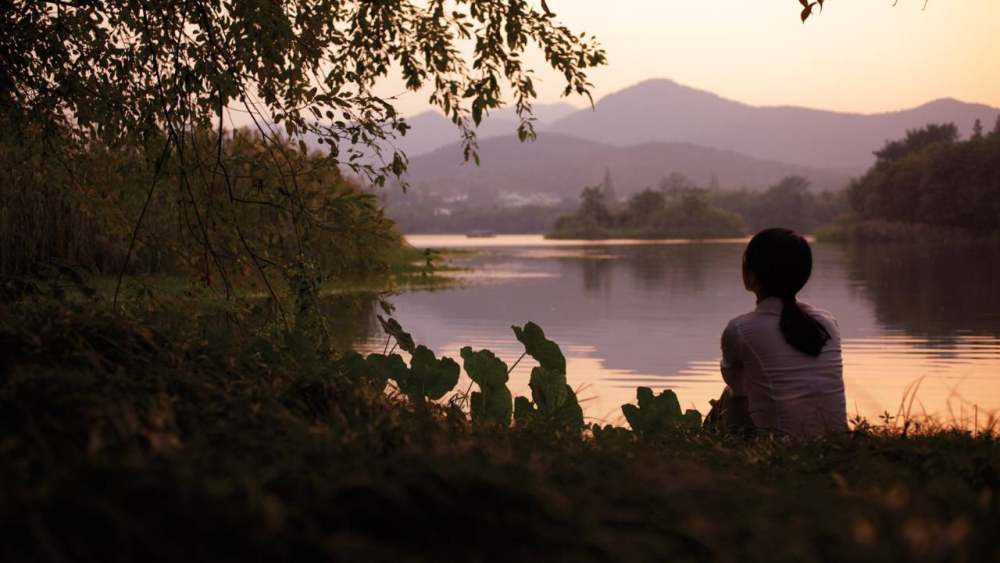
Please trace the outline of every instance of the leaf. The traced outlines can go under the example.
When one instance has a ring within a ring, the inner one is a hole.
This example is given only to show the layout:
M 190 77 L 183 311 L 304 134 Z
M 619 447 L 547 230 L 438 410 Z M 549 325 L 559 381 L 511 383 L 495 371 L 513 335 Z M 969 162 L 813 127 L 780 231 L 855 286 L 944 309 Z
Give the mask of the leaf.
M 380 354 L 370 354 L 366 359 L 369 377 L 373 385 L 380 390 L 383 390 L 388 381 L 398 375 L 406 372 L 407 368 L 401 356 L 397 354 L 392 354 L 387 356 Z
M 510 425 L 512 413 L 512 395 L 509 389 L 506 386 L 502 387 L 485 389 L 481 392 L 471 392 L 470 408 L 473 424 L 491 424 L 505 427 Z
M 442 357 L 439 361 L 430 349 L 422 345 L 413 350 L 409 371 L 395 379 L 401 391 L 409 397 L 413 402 L 422 402 L 427 399 L 434 400 L 439 399 L 454 388 L 458 381 L 460 370 L 458 364 L 448 357 Z
M 536 360 L 542 367 L 548 370 L 564 374 L 566 373 L 566 360 L 556 343 L 546 338 L 542 329 L 533 322 L 528 322 L 523 327 L 511 326 L 516 337 L 525 347 L 526 353 Z
M 806 0 L 800 0 L 800 2 L 804 7 L 801 13 L 801 19 L 804 23 L 809 17 L 811 15 L 813 6 L 815 6 L 815 2 L 810 3 Z
M 392 317 L 386 319 L 379 315 L 378 318 L 384 332 L 394 338 L 398 344 L 399 348 L 411 354 L 413 354 L 416 347 L 415 343 L 411 335 L 403 330 L 400 324 Z
M 630 426 L 636 434 L 645 437 L 661 434 L 675 428 L 699 428 L 701 424 L 701 414 L 695 410 L 688 410 L 682 414 L 679 401 L 675 393 L 671 390 L 665 390 L 656 396 L 649 387 L 638 387 L 637 392 L 637 405 L 630 404 L 622 405 L 622 411 Z
M 532 393 L 532 399 L 537 408 L 540 415 L 549 419 L 577 427 L 583 427 L 583 414 L 575 393 L 567 383 L 565 374 L 539 366 L 532 370 L 529 383 Z
M 342 361 L 347 374 L 359 379 L 379 391 L 383 391 L 389 379 L 394 379 L 405 377 L 405 373 L 409 371 L 401 356 L 397 354 L 388 355 L 378 354 L 371 354 L 366 357 L 352 351 L 345 355 Z
M 684 421 L 684 425 L 696 429 L 701 427 L 702 423 L 702 416 L 699 410 L 693 409 L 686 409 L 683 417 Z
M 482 350 L 475 352 L 469 347 L 463 347 L 460 352 L 463 362 L 463 366 L 470 378 L 482 388 L 495 388 L 504 387 L 508 379 L 508 368 L 505 362 L 496 357 L 491 350 Z
M 509 426 L 511 419 L 512 409 L 511 405 L 512 395 L 506 384 L 508 380 L 508 366 L 488 349 L 475 352 L 469 347 L 463 347 L 461 351 L 463 366 L 471 379 L 479 385 L 481 392 L 472 392 L 470 406 L 473 424 L 497 424 L 503 426 Z
M 532 368 L 529 384 L 532 393 L 532 400 L 538 407 L 540 411 L 553 411 L 562 406 L 566 401 L 566 388 L 568 387 L 565 374 L 539 367 Z
M 536 417 L 536 409 L 529 399 L 519 395 L 514 401 L 514 420 L 520 424 L 530 423 Z
M 385 314 L 390 315 L 394 312 L 395 306 L 391 303 L 385 299 L 379 298 L 378 303 L 379 306 Z

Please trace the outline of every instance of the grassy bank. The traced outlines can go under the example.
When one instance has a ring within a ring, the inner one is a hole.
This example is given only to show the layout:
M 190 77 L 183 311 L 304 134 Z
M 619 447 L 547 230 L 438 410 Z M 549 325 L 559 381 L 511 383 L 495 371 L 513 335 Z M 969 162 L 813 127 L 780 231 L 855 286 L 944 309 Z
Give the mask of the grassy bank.
M 785 561 L 988 561 L 1000 556 L 993 534 L 1000 524 L 1000 448 L 994 436 L 929 427 L 858 427 L 852 434 L 814 441 L 747 440 L 679 428 L 640 438 L 625 429 L 579 430 L 518 423 L 509 429 L 471 425 L 461 395 L 448 404 L 412 403 L 392 388 L 381 392 L 364 383 L 348 362 L 299 333 L 247 329 L 217 316 L 178 315 L 155 322 L 98 305 L 35 304 L 4 306 L 0 318 L 0 457 L 0 523 L 6 532 L 0 555 L 6 561 L 136 560 L 399 561 Z
M 445 251 L 417 249 L 404 243 L 383 254 L 381 267 L 375 271 L 351 276 L 342 276 L 328 280 L 321 287 L 321 294 L 382 293 L 403 289 L 448 287 L 459 283 L 455 275 L 465 270 L 454 264 L 456 259 L 470 255 L 467 251 L 449 249 Z M 120 298 L 129 301 L 153 300 L 158 301 L 183 301 L 190 305 L 203 308 L 216 302 L 225 301 L 222 288 L 210 287 L 188 276 L 172 275 L 130 275 L 123 280 Z M 234 297 L 241 300 L 263 299 L 268 296 L 267 289 L 258 278 L 249 277 L 234 288 Z M 106 300 L 112 300 L 118 281 L 116 276 L 88 277 L 88 283 Z M 286 280 L 279 276 L 270 276 L 269 283 L 283 298 L 291 291 Z
M 382 292 L 400 289 L 433 288 L 443 288 L 458 284 L 457 274 L 465 270 L 454 263 L 457 259 L 470 256 L 472 252 L 459 249 L 448 249 L 444 250 L 415 248 L 405 243 L 387 254 L 385 271 L 373 274 L 332 281 L 324 285 L 323 291 L 336 293 L 365 292 Z

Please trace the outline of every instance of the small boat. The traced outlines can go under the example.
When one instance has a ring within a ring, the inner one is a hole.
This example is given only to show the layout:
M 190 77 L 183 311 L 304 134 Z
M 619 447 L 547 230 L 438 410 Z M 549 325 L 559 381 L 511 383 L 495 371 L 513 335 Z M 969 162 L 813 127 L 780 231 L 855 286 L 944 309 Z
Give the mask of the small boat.
M 466 234 L 467 238 L 491 238 L 496 236 L 496 233 L 494 231 L 486 230 L 473 230 Z

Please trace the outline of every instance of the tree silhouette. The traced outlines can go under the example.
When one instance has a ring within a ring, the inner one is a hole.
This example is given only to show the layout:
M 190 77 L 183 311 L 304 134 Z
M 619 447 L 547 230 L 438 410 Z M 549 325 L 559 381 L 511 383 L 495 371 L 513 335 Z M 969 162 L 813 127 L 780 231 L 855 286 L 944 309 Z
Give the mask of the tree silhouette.
M 604 191 L 599 187 L 586 187 L 581 194 L 581 205 L 579 211 L 579 216 L 584 220 L 600 226 L 605 226 L 611 223 L 611 214 L 608 208 L 606 197 Z
M 265 271 L 276 267 L 265 249 L 251 242 L 253 226 L 236 224 L 237 208 L 247 205 L 270 207 L 301 226 L 298 242 L 332 228 L 317 220 L 301 195 L 300 177 L 310 171 L 295 165 L 295 153 L 306 155 L 311 140 L 326 148 L 326 160 L 315 165 L 349 170 L 373 184 L 382 186 L 388 178 L 402 178 L 407 159 L 391 142 L 410 127 L 394 108 L 395 98 L 377 94 L 376 85 L 396 72 L 411 92 L 429 88 L 429 103 L 441 109 L 461 132 L 466 159 L 476 159 L 475 128 L 486 114 L 511 99 L 519 117 L 518 134 L 522 140 L 533 138 L 532 101 L 537 97 L 533 72 L 524 62 L 526 52 L 537 47 L 564 79 L 563 93 L 589 96 L 588 69 L 605 63 L 605 54 L 594 38 L 577 33 L 560 24 L 546 5 L 539 10 L 526 0 L 466 0 L 458 2 L 403 0 L 351 2 L 328 0 L 249 0 L 229 3 L 209 0 L 122 2 L 118 0 L 63 1 L 11 0 L 0 11 L 0 127 L 21 137 L 43 137 L 61 162 L 72 163 L 76 155 L 92 146 L 131 147 L 138 163 L 149 162 L 149 184 L 128 245 L 125 270 L 161 177 L 174 168 L 178 197 L 188 201 L 197 255 L 210 256 L 220 271 L 225 258 L 213 240 L 216 225 L 234 225 L 245 254 L 268 287 Z M 235 114 L 256 131 L 263 147 L 256 160 L 273 169 L 276 181 L 262 184 L 252 199 L 240 197 L 233 163 L 227 157 L 226 144 L 232 142 Z M 202 177 L 224 198 L 202 198 L 190 185 Z M 312 261 L 303 252 L 296 262 L 300 268 Z
M 954 141 L 953 127 L 934 126 L 907 133 L 907 139 L 889 144 L 893 146 L 908 146 L 912 149 L 892 160 L 880 159 L 865 175 L 851 183 L 848 196 L 856 217 L 888 223 L 899 223 L 913 225 L 929 225 L 979 234 L 996 234 L 998 227 L 997 218 L 1000 214 L 1000 198 L 996 197 L 1000 179 L 1000 171 L 994 163 L 1000 162 L 1000 136 L 962 142 Z M 934 129 L 938 134 L 927 134 Z
M 605 54 L 593 39 L 564 28 L 547 9 L 536 9 L 525 0 L 471 0 L 446 7 L 442 1 L 338 2 L 327 0 L 284 0 L 225 3 L 210 0 L 130 2 L 99 0 L 81 3 L 16 0 L 0 11 L 0 25 L 6 31 L 0 45 L 0 110 L 7 119 L 64 128 L 79 137 L 117 143 L 133 135 L 163 134 L 179 149 L 181 132 L 220 125 L 231 112 L 241 112 L 272 138 L 278 126 L 291 137 L 310 135 L 328 145 L 331 156 L 357 172 L 367 172 L 375 180 L 401 173 L 406 161 L 397 153 L 387 155 L 382 166 L 366 166 L 353 157 L 379 148 L 378 142 L 406 132 L 407 126 L 394 109 L 393 99 L 375 94 L 375 84 L 397 68 L 408 90 L 431 89 L 429 102 L 445 112 L 465 136 L 467 155 L 474 157 L 474 127 L 488 111 L 504 104 L 503 89 L 508 87 L 520 120 L 518 132 L 522 139 L 532 137 L 531 104 L 536 95 L 532 71 L 522 60 L 527 49 L 537 46 L 545 53 L 546 62 L 565 77 L 564 94 L 589 94 L 586 69 L 605 63 Z M 470 57 L 460 50 L 464 41 L 475 45 Z
M 983 138 L 983 126 L 981 120 L 977 118 L 974 123 L 971 136 L 971 139 L 975 140 L 979 140 Z
M 803 23 L 811 16 L 813 15 L 815 9 L 823 10 L 825 0 L 798 0 L 798 3 L 803 7 L 800 13 L 800 17 Z M 926 9 L 929 0 L 923 0 L 923 9 Z M 898 5 L 899 0 L 893 0 L 893 6 Z
M 678 172 L 671 172 L 669 175 L 661 179 L 658 184 L 658 188 L 665 193 L 677 193 L 694 189 L 698 186 L 689 178 L 683 174 Z
M 939 143 L 952 143 L 958 139 L 958 129 L 954 124 L 930 124 L 921 128 L 908 130 L 905 138 L 901 140 L 888 141 L 883 148 L 874 152 L 879 162 L 889 163 L 898 161 L 910 154 L 918 152 L 931 145 Z

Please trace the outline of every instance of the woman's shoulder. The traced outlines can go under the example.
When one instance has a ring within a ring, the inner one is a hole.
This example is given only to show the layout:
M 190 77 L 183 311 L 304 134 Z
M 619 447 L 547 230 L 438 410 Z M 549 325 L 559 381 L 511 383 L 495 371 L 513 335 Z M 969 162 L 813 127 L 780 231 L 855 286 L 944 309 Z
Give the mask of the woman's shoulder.
M 737 341 L 764 330 L 771 325 L 776 325 L 778 321 L 778 317 L 774 315 L 767 315 L 755 310 L 744 313 L 729 320 L 723 331 L 723 340 L 727 340 L 732 342 Z
M 734 317 L 728 321 L 725 330 L 728 331 L 734 331 L 738 330 L 738 327 L 751 321 L 758 316 L 757 311 L 751 311 Z

